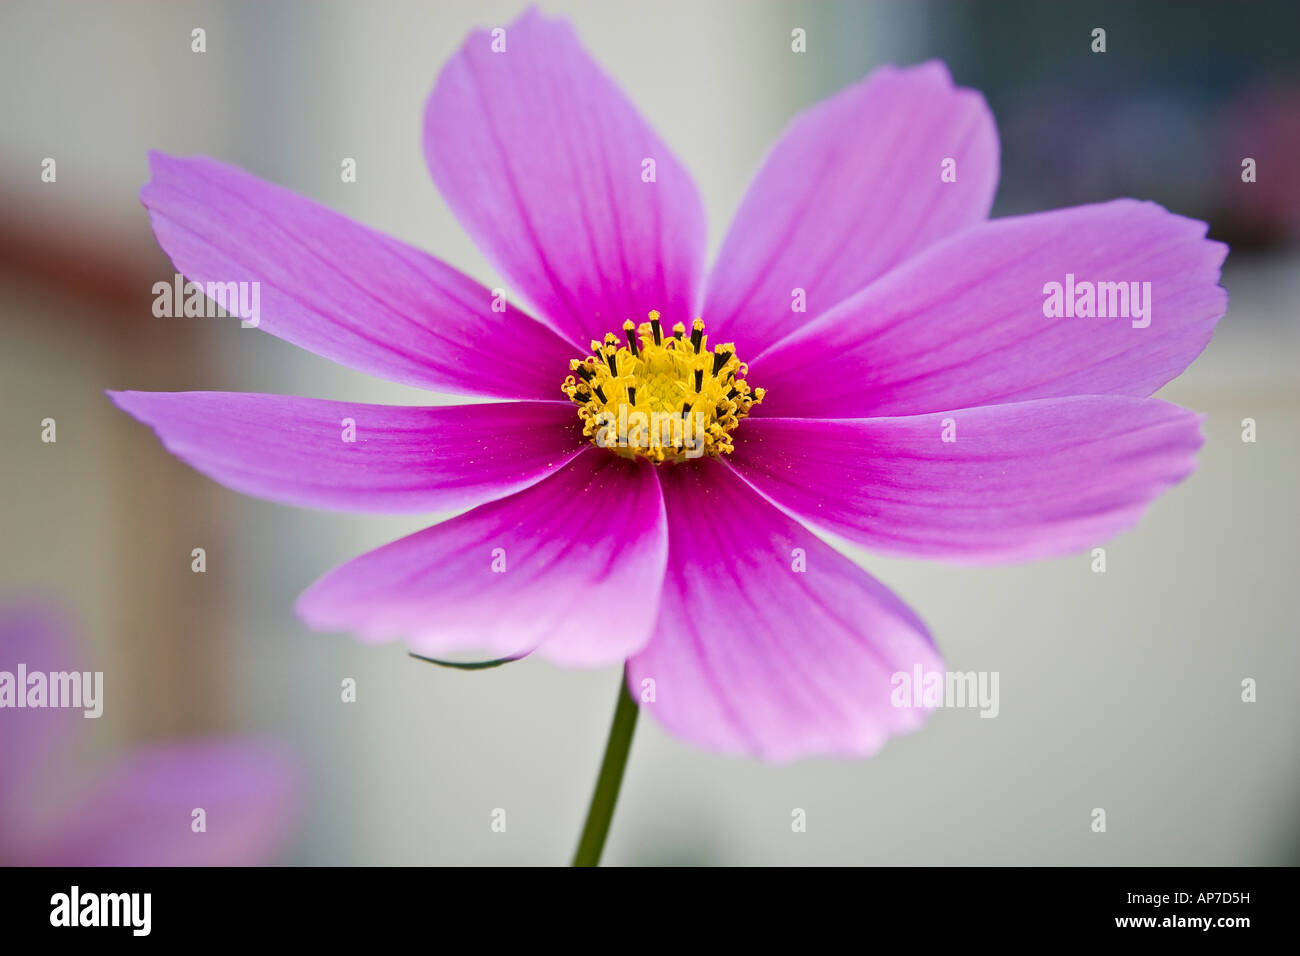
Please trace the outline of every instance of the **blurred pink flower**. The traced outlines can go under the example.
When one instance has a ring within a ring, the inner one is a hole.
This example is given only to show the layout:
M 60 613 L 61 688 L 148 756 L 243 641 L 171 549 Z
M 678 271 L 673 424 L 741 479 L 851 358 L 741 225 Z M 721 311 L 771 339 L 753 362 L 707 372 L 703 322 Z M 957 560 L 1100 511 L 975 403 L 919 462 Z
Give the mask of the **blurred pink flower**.
M 97 773 L 78 767 L 75 778 L 56 764 L 86 723 L 84 709 L 75 707 L 16 707 L 10 702 L 0 709 L 0 752 L 4 757 L 0 788 L 0 862 L 8 865 L 147 866 L 248 865 L 270 862 L 290 831 L 298 792 L 296 762 L 281 746 L 250 739 L 194 741 L 136 748 Z M 31 605 L 0 608 L 0 670 L 16 676 L 20 665 L 30 674 L 87 670 L 73 656 L 54 613 L 47 607 Z M 193 832 L 194 809 L 203 809 L 205 831 Z
M 230 488 L 293 505 L 373 512 L 470 511 L 345 563 L 302 595 L 297 611 L 312 628 L 351 630 L 371 641 L 400 638 L 428 657 L 475 649 L 503 657 L 533 653 L 564 666 L 601 667 L 627 660 L 628 687 L 669 731 L 700 746 L 781 761 L 819 753 L 863 756 L 924 719 L 927 710 L 891 705 L 891 674 L 943 666 L 925 626 L 897 597 L 809 530 L 808 524 L 883 552 L 969 562 L 1027 560 L 1086 549 L 1133 525 L 1153 498 L 1189 474 L 1202 439 L 1197 415 L 1149 397 L 1201 353 L 1226 305 L 1218 277 L 1226 247 L 1205 239 L 1205 225 L 1131 199 L 988 222 L 999 171 L 998 134 L 982 96 L 954 85 L 942 63 L 882 69 L 797 117 L 768 154 L 707 274 L 704 206 L 688 173 L 581 45 L 568 24 L 529 12 L 498 36 L 476 31 L 442 71 L 424 112 L 424 147 L 430 173 L 455 215 L 512 286 L 508 301 L 440 261 L 225 164 L 153 154 L 144 199 L 160 245 L 194 282 L 259 281 L 262 329 L 341 364 L 404 384 L 507 401 L 445 407 L 393 407 L 255 394 L 118 392 L 113 400 L 156 431 L 169 451 Z M 597 415 L 619 407 L 650 412 L 702 411 L 708 423 L 708 454 L 696 460 L 595 447 Z M 1153 322 L 1045 318 L 1044 284 L 1065 278 L 1151 282 Z M 694 316 L 728 339 L 714 345 Z

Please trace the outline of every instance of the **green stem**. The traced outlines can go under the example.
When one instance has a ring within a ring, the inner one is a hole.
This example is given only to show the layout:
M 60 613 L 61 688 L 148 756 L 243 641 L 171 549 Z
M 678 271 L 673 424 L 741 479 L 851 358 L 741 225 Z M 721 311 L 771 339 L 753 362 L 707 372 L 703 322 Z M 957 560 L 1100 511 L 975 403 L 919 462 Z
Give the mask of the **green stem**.
M 639 712 L 638 706 L 627 690 L 626 675 L 621 673 L 618 701 L 611 726 L 602 764 L 578 847 L 573 860 L 572 866 L 598 866 L 616 804 Z

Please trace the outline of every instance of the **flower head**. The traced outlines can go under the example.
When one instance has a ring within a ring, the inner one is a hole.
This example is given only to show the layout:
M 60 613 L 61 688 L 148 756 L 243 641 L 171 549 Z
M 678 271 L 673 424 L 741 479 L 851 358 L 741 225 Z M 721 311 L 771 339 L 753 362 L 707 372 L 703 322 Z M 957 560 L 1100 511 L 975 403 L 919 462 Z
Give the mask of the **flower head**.
M 431 175 L 458 219 L 511 284 L 507 301 L 436 259 L 223 164 L 155 155 L 143 197 L 160 244 L 191 281 L 259 281 L 263 330 L 336 361 L 401 383 L 507 401 L 448 407 L 388 407 L 262 395 L 114 393 L 115 402 L 157 431 L 173 453 L 233 489 L 296 505 L 378 512 L 471 510 L 337 567 L 301 596 L 297 612 L 313 628 L 351 630 L 367 640 L 405 639 L 417 653 L 437 657 L 472 648 L 501 658 L 533 653 L 568 667 L 626 663 L 631 693 L 670 731 L 701 746 L 783 760 L 819 753 L 862 755 L 924 720 L 925 710 L 891 705 L 891 675 L 941 666 L 926 626 L 883 586 L 809 530 L 809 525 L 885 552 L 975 562 L 1032 559 L 1092 547 L 1133 524 L 1153 498 L 1191 472 L 1202 439 L 1196 415 L 1149 397 L 1202 351 L 1227 300 L 1217 281 L 1225 247 L 1205 239 L 1206 226 L 1130 199 L 989 222 L 998 173 L 998 135 L 982 96 L 955 86 L 942 64 L 882 69 L 796 118 L 766 158 L 706 275 L 704 211 L 691 177 L 611 80 L 588 58 L 568 24 L 529 11 L 496 39 L 477 31 L 443 69 L 426 106 L 423 143 Z M 1093 311 L 1048 316 L 1045 286 L 1075 279 L 1148 288 L 1145 326 Z

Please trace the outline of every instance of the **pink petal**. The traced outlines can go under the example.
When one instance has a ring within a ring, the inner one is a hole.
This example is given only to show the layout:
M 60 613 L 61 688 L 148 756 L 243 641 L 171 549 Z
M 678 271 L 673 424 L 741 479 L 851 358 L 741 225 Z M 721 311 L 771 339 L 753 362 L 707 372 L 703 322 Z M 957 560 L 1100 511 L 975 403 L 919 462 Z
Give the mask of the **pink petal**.
M 137 751 L 89 789 L 80 804 L 30 863 L 45 865 L 106 866 L 240 866 L 269 863 L 291 834 L 299 787 L 297 761 L 280 747 L 262 742 L 235 740 L 157 746 Z M 205 831 L 194 832 L 194 809 L 203 809 Z
M 25 807 L 37 800 L 44 768 L 88 721 L 84 716 L 86 708 L 28 707 L 6 707 L 0 711 L 0 837 L 0 860 L 10 856 L 24 837 L 22 819 Z M 0 670 L 14 676 L 14 693 L 26 696 L 27 688 L 17 683 L 20 666 L 25 667 L 27 674 L 95 670 L 71 647 L 60 611 L 39 601 L 22 601 L 0 606 Z
M 1195 470 L 1195 454 L 1203 442 L 1198 415 L 1162 401 L 1115 396 L 1086 396 L 966 409 L 901 418 L 817 420 L 809 419 L 749 419 L 739 429 L 732 462 L 743 477 L 773 502 L 817 526 L 881 551 L 970 562 L 1028 560 L 1088 549 L 1135 525 L 1151 501 Z M 955 442 L 941 440 L 950 419 Z
M 891 676 L 919 665 L 928 671 L 942 666 L 924 625 L 891 592 L 810 532 L 769 505 L 723 465 L 709 462 L 661 469 L 661 482 L 668 511 L 669 559 L 660 614 L 651 643 L 628 662 L 629 691 L 670 733 L 709 749 L 784 761 L 819 754 L 864 756 L 877 750 L 891 734 L 916 728 L 927 711 L 891 704 Z M 801 550 L 807 571 L 795 571 Z M 654 702 L 645 699 L 652 685 Z
M 569 402 L 528 402 L 429 407 L 374 405 L 252 393 L 174 392 L 108 392 L 115 403 L 133 417 L 153 427 L 168 451 L 207 476 L 236 491 L 286 504 L 336 510 L 392 513 L 452 510 L 507 496 L 542 479 L 586 447 Z M 351 427 L 355 441 L 343 440 Z
M 588 56 L 567 21 L 546 19 L 531 9 L 505 29 L 506 52 L 494 53 L 489 31 L 475 31 L 444 68 L 425 108 L 424 149 L 431 175 L 460 223 L 517 290 L 571 339 L 582 343 L 620 329 L 624 319 L 643 320 L 650 309 L 662 310 L 666 320 L 690 322 L 698 303 L 706 236 L 703 207 L 693 181 L 623 93 Z M 655 161 L 655 181 L 643 182 L 643 161 Z
M 704 317 L 722 338 L 736 340 L 741 355 L 751 355 L 833 307 L 893 267 L 937 241 L 988 217 L 999 176 L 999 146 L 993 117 L 979 92 L 955 87 L 944 64 L 931 62 L 904 70 L 886 67 L 801 114 L 787 127 L 748 190 L 709 277 Z M 792 311 L 792 289 L 804 289 L 807 312 Z M 956 182 L 941 181 L 943 160 L 956 160 Z
M 494 294 L 433 257 L 359 224 L 276 185 L 207 158 L 178 158 L 150 153 L 152 179 L 141 192 L 159 242 L 183 276 L 196 283 L 260 282 L 260 329 L 341 364 L 392 381 L 446 392 L 506 398 L 555 399 L 575 348 L 513 305 L 493 312 Z
M 1121 200 L 993 221 L 971 229 L 921 254 L 751 361 L 750 383 L 769 389 L 760 413 L 777 417 L 849 418 L 902 415 L 1081 394 L 1118 394 L 1145 397 L 1181 373 L 1204 348 L 1226 306 L 1226 293 L 1217 284 L 1226 246 L 1205 239 L 1206 224 L 1173 215 L 1154 203 Z M 1045 284 L 1064 283 L 1068 272 L 1083 282 L 1151 282 L 1150 326 L 1139 329 L 1126 318 L 1049 318 L 1044 315 Z
M 664 510 L 653 465 L 625 460 L 603 450 L 590 449 L 549 478 L 512 497 L 489 504 L 368 553 L 328 573 L 300 597 L 297 613 L 312 629 L 349 630 L 372 642 L 403 637 L 418 654 L 436 658 L 468 652 L 495 659 L 533 652 L 565 667 L 597 667 L 619 662 L 646 643 L 655 616 L 667 549 Z

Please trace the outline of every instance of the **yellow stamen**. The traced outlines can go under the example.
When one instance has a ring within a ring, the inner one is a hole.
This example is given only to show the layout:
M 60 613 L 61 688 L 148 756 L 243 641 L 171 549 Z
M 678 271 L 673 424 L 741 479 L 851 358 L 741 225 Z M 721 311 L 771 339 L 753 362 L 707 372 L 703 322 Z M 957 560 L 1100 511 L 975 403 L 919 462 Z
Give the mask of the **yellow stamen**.
M 561 389 L 577 406 L 584 434 L 595 444 L 629 458 L 644 457 L 657 464 L 731 453 L 734 449 L 731 434 L 765 394 L 763 388 L 753 389 L 743 380 L 749 368 L 736 357 L 734 344 L 727 343 L 710 350 L 702 319 L 694 319 L 689 337 L 682 322 L 674 323 L 671 336 L 664 336 L 658 311 L 649 312 L 649 321 L 636 326 L 629 320 L 622 325 L 626 345 L 613 333 L 591 343 L 591 356 L 570 361 L 570 375 L 565 378 Z

